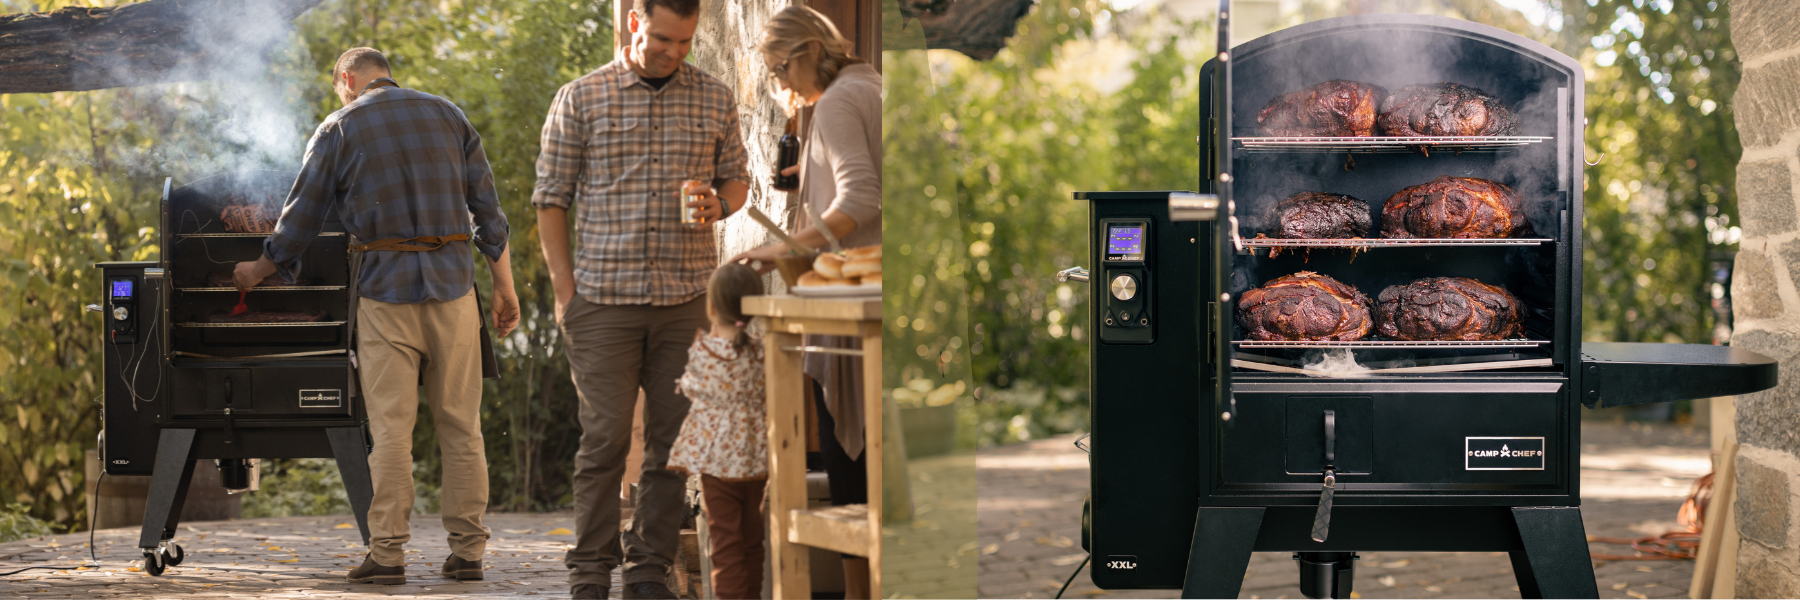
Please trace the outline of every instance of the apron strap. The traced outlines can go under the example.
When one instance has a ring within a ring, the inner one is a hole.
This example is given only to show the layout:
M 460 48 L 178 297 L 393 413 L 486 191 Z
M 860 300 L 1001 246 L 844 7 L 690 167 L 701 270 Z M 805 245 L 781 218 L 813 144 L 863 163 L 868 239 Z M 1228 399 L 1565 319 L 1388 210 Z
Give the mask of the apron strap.
M 435 250 L 450 242 L 466 241 L 470 239 L 469 234 L 454 234 L 447 236 L 421 236 L 410 238 L 387 238 L 363 244 L 352 244 L 350 249 L 357 252 L 380 251 L 430 251 Z

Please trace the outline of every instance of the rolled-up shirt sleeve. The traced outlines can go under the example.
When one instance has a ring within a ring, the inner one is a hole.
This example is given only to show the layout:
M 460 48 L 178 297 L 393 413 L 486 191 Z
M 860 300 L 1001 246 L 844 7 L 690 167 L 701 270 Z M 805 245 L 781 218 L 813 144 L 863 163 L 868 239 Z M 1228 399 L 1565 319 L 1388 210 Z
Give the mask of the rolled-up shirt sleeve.
M 338 155 L 343 137 L 335 121 L 328 120 L 316 131 L 305 152 L 301 171 L 289 193 L 274 231 L 264 242 L 263 253 L 274 263 L 278 274 L 291 284 L 303 269 L 302 255 L 321 231 L 339 200 L 341 159 Z
M 464 173 L 466 188 L 465 196 L 473 227 L 472 243 L 491 260 L 498 260 L 507 245 L 510 231 L 507 219 L 499 204 L 490 166 L 485 156 L 480 137 L 472 125 L 465 120 L 463 124 L 466 131 Z
M 879 223 L 881 216 L 881 167 L 879 158 L 870 154 L 870 149 L 879 144 L 880 140 L 870 140 L 864 119 L 880 119 L 879 113 L 871 115 L 860 114 L 854 102 L 819 103 L 815 109 L 812 127 L 819 131 L 826 144 L 826 156 L 836 191 L 835 197 L 828 208 L 850 217 L 860 226 L 870 223 Z
M 575 84 L 571 83 L 561 88 L 552 103 L 542 130 L 539 155 L 536 166 L 537 177 L 531 204 L 540 208 L 568 208 L 572 202 L 576 187 L 582 178 L 584 165 L 584 144 L 587 126 L 576 107 Z
M 719 142 L 720 146 L 715 154 L 718 158 L 713 184 L 715 188 L 720 188 L 728 181 L 738 181 L 748 186 L 755 187 L 748 171 L 748 158 L 740 130 L 740 122 L 737 110 L 731 109 L 722 111 L 722 136 Z

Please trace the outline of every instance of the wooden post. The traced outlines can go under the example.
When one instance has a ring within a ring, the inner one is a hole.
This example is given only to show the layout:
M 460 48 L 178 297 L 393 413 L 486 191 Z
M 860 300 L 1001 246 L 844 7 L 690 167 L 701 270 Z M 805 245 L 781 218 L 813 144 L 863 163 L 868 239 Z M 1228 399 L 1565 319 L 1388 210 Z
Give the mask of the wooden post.
M 766 366 L 769 440 L 768 454 L 770 479 L 768 489 L 770 558 L 773 572 L 773 594 L 776 599 L 811 599 L 809 560 L 809 548 L 788 541 L 788 533 L 792 519 L 789 511 L 807 508 L 805 477 L 805 429 L 802 354 L 782 349 L 801 345 L 801 335 L 771 330 L 764 337 Z
M 868 554 L 869 564 L 870 598 L 883 598 L 882 585 L 883 457 L 883 452 L 882 347 L 881 321 L 861 323 L 861 328 L 865 430 L 864 462 L 867 470 L 868 500 L 870 504 L 867 511 L 870 538 Z

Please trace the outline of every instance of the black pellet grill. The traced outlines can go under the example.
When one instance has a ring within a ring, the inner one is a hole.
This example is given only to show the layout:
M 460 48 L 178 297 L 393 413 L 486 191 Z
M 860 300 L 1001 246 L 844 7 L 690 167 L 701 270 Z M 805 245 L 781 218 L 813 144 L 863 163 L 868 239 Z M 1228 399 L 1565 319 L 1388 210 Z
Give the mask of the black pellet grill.
M 1218 25 L 1221 53 L 1201 69 L 1201 184 L 1205 192 L 1082 192 L 1090 207 L 1091 320 L 1091 495 L 1084 509 L 1084 545 L 1092 554 L 1091 579 L 1101 588 L 1183 588 L 1185 597 L 1237 597 L 1252 551 L 1295 552 L 1304 593 L 1312 597 L 1349 597 L 1357 551 L 1507 551 L 1524 597 L 1597 597 L 1579 509 L 1579 407 L 1616 406 L 1740 394 L 1774 387 L 1777 365 L 1767 357 L 1719 346 L 1581 342 L 1583 72 L 1577 61 L 1518 35 L 1464 21 L 1420 15 L 1371 15 L 1324 20 L 1283 30 L 1233 48 L 1228 42 L 1230 3 L 1223 2 Z M 1524 338 L 1489 342 L 1247 342 L 1235 316 L 1238 295 L 1269 280 L 1303 270 L 1329 275 L 1374 297 L 1388 286 L 1434 276 L 1470 277 L 1511 290 L 1528 308 Z M 1259 138 L 1254 116 L 1273 97 L 1331 79 L 1364 81 L 1396 90 L 1405 85 L 1449 81 L 1484 89 L 1519 111 L 1523 127 L 1513 137 L 1473 139 Z M 1367 200 L 1375 217 L 1390 194 L 1444 175 L 1478 177 L 1510 184 L 1526 201 L 1536 238 L 1496 240 L 1272 240 L 1275 201 L 1302 190 L 1343 193 Z M 1352 378 L 1313 377 L 1297 372 L 1321 352 L 1347 353 L 1368 369 L 1405 369 Z M 1076 267 L 1058 278 L 1086 280 L 1089 273 Z
M 249 171 L 212 176 L 173 190 L 164 181 L 160 215 L 161 261 L 98 263 L 104 304 L 90 306 L 105 318 L 104 409 L 101 456 L 106 474 L 152 476 L 140 541 L 147 573 L 158 575 L 184 558 L 183 550 L 172 542 L 196 459 L 216 459 L 226 488 L 245 488 L 250 459 L 289 458 L 336 458 L 365 544 L 369 541 L 366 515 L 372 493 L 364 412 L 351 351 L 356 297 L 347 234 L 334 215 L 302 258 L 304 286 L 258 287 L 245 300 L 252 311 L 325 311 L 326 321 L 303 323 L 209 323 L 206 317 L 216 311 L 230 312 L 240 299 L 235 287 L 209 284 L 208 273 L 231 273 L 237 262 L 260 258 L 266 234 L 227 232 L 220 214 L 233 197 L 278 208 L 297 177 L 291 172 Z

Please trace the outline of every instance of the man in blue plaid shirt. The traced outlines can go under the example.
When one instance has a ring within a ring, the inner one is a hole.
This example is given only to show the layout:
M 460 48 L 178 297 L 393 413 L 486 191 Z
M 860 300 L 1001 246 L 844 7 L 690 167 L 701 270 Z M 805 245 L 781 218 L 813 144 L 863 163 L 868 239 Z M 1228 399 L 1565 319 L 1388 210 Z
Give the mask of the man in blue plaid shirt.
M 479 135 L 458 107 L 443 98 L 401 87 L 391 78 L 386 58 L 371 48 L 355 48 L 342 55 L 333 70 L 334 87 L 345 107 L 324 119 L 308 146 L 301 172 L 259 260 L 239 263 L 233 276 L 239 289 L 247 290 L 275 272 L 291 281 L 307 269 L 301 257 L 332 215 L 340 217 L 359 257 L 356 357 L 374 444 L 369 460 L 375 493 L 369 510 L 370 550 L 363 564 L 350 572 L 349 581 L 396 585 L 405 583 L 403 545 L 410 539 L 409 518 L 414 499 L 411 447 L 421 381 L 434 418 L 443 465 L 442 514 L 452 555 L 442 563 L 441 574 L 458 579 L 482 579 L 481 559 L 490 531 L 482 525 L 489 489 L 479 411 L 481 396 L 481 317 L 473 291 L 475 267 L 470 245 L 489 259 L 494 285 L 493 325 L 502 338 L 516 326 L 520 313 L 509 264 L 507 219 L 501 210 Z

